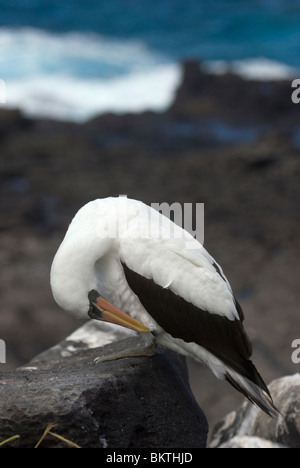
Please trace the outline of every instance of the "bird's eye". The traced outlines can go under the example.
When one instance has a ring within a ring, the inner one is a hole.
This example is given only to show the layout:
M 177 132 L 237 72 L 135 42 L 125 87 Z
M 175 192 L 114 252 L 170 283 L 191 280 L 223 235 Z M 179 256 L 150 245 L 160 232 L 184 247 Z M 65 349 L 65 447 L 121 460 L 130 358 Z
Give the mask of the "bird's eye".
M 100 309 L 93 304 L 91 302 L 90 307 L 88 312 L 88 316 L 92 319 L 100 320 L 102 315 L 102 313 Z
M 92 305 L 90 305 L 88 312 L 88 316 L 91 318 L 93 318 L 94 309 Z

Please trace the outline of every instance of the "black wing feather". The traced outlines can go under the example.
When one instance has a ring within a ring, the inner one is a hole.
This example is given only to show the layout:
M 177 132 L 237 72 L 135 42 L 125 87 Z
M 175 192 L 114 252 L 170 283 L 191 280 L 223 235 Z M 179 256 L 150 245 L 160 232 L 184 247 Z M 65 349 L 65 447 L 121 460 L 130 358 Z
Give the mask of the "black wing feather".
M 193 342 L 205 348 L 229 367 L 257 385 L 269 394 L 268 390 L 257 370 L 249 359 L 252 354 L 252 346 L 242 324 L 244 317 L 240 304 L 236 301 L 237 310 L 241 320 L 230 320 L 223 316 L 204 311 L 175 294 L 169 289 L 165 289 L 156 284 L 153 280 L 148 279 L 128 268 L 126 264 L 122 263 L 127 282 L 132 291 L 136 294 L 144 307 L 154 320 L 168 333 L 175 338 L 179 338 L 187 342 Z

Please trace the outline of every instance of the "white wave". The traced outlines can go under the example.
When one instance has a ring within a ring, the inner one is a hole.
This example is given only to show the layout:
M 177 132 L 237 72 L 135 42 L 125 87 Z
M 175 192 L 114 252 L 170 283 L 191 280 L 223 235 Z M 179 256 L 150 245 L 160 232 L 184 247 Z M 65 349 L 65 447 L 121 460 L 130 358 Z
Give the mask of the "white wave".
M 30 28 L 15 30 L 8 28 L 0 28 L 0 77 L 6 80 L 6 107 L 11 108 L 17 107 L 27 115 L 34 117 L 45 117 L 82 122 L 98 114 L 110 111 L 120 113 L 148 110 L 163 111 L 171 104 L 175 90 L 181 80 L 181 71 L 178 65 L 166 62 L 164 58 L 139 41 L 126 40 L 122 41 L 101 36 L 97 34 L 70 33 L 66 34 L 54 34 Z
M 20 80 L 8 82 L 6 88 L 6 107 L 21 109 L 25 115 L 33 117 L 41 117 L 83 122 L 97 115 L 107 112 L 123 113 L 132 112 L 140 112 L 146 110 L 162 111 L 169 107 L 173 100 L 174 93 L 180 81 L 181 71 L 178 65 L 160 65 L 143 72 L 131 74 L 110 80 L 84 79 L 66 76 L 37 76 Z
M 264 81 L 274 80 L 275 81 L 279 80 L 292 79 L 300 74 L 298 70 L 283 63 L 266 58 L 260 57 L 258 58 L 251 58 L 229 62 L 222 60 L 218 60 L 205 63 L 205 69 L 210 72 L 219 75 L 231 72 L 240 76 L 245 79 Z

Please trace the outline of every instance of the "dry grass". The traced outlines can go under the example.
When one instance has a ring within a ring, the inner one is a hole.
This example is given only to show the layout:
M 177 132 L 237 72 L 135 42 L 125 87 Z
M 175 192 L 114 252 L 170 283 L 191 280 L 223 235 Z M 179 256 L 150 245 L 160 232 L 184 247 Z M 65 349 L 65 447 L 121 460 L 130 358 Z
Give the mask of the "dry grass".
M 14 435 L 16 436 L 13 436 L 1 442 L 0 443 L 0 447 L 4 446 L 4 445 L 9 443 L 15 440 L 20 438 L 20 436 L 18 435 Z
M 50 435 L 62 441 L 69 446 L 73 448 L 81 448 L 80 446 L 73 442 L 67 439 L 59 434 L 52 432 L 52 429 L 58 425 L 53 423 L 52 423 L 47 426 L 47 427 L 41 437 L 36 444 L 34 448 L 38 448 L 42 443 L 47 436 Z M 1 447 L 20 438 L 22 436 L 18 435 L 15 435 L 1 442 L 0 443 L 0 447 Z
M 52 429 L 58 425 L 51 423 L 53 424 L 49 424 L 45 430 L 42 436 L 39 440 L 34 448 L 38 448 L 43 441 L 49 434 L 64 442 L 73 448 L 81 448 L 80 446 L 58 434 L 52 432 Z

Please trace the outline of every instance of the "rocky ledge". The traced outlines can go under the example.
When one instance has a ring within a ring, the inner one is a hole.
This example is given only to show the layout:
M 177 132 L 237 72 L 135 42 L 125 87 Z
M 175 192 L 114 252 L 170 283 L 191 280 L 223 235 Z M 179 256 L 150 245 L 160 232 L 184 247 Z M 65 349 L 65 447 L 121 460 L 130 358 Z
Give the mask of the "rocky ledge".
M 206 447 L 208 428 L 206 418 L 196 402 L 189 387 L 185 360 L 174 353 L 161 349 L 152 357 L 125 358 L 113 361 L 94 363 L 97 357 L 117 352 L 121 350 L 142 345 L 140 336 L 112 325 L 101 324 L 100 328 L 94 322 L 88 322 L 63 342 L 38 356 L 27 365 L 18 370 L 0 375 L 0 441 L 19 434 L 20 438 L 4 446 L 19 448 L 33 448 L 49 425 L 56 424 L 54 432 L 83 448 L 193 448 L 201 448 Z M 40 446 L 49 448 L 66 447 L 66 443 L 48 434 Z

